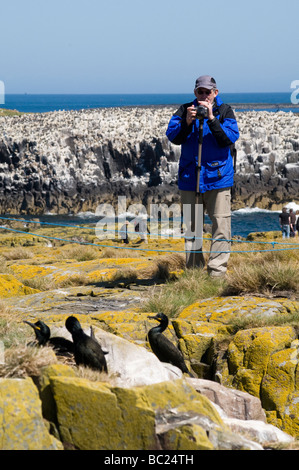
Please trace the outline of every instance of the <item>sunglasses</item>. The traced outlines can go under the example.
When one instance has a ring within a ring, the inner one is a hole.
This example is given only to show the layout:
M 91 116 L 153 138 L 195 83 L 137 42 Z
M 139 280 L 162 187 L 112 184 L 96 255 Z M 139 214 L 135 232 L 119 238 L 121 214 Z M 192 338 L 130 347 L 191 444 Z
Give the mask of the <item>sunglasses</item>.
M 209 90 L 205 89 L 200 89 L 200 88 L 196 90 L 199 95 L 203 95 L 204 94 L 208 96 L 212 93 L 213 89 Z

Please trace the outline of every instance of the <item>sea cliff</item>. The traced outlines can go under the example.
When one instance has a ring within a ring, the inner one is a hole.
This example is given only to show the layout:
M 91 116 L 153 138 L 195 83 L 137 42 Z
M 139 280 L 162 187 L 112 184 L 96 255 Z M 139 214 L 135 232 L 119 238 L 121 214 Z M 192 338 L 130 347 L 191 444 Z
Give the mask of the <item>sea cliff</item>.
M 145 207 L 152 202 L 178 202 L 177 176 L 180 147 L 171 144 L 165 135 L 167 125 L 175 107 L 158 107 L 110 108 L 76 111 L 64 111 L 35 114 L 24 114 L 12 116 L 0 116 L 0 213 L 41 215 L 46 212 L 63 214 L 90 210 L 94 211 L 101 202 L 113 203 L 118 195 L 126 196 L 129 203 L 142 203 Z M 297 197 L 299 189 L 299 114 L 280 112 L 249 111 L 236 113 L 240 131 L 240 138 L 237 143 L 238 154 L 237 158 L 235 184 L 233 191 L 233 208 L 258 206 L 262 208 L 275 209 Z

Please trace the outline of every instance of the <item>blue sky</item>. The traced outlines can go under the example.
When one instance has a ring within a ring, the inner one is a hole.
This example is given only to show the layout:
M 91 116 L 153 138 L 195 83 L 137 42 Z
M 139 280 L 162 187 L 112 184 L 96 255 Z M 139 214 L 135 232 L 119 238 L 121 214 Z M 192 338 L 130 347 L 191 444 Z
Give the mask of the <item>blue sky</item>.
M 298 55 L 299 33 L 298 22 L 299 0 L 254 0 L 243 2 L 239 0 L 213 0 L 204 2 L 200 0 L 150 0 L 146 2 L 139 0 L 10 0 L 1 3 L 0 12 L 1 21 L 0 36 L 1 43 L 0 80 L 4 82 L 7 93 L 192 93 L 195 80 L 201 74 L 210 74 L 215 76 L 220 92 L 263 92 L 290 91 L 291 82 L 299 79 Z

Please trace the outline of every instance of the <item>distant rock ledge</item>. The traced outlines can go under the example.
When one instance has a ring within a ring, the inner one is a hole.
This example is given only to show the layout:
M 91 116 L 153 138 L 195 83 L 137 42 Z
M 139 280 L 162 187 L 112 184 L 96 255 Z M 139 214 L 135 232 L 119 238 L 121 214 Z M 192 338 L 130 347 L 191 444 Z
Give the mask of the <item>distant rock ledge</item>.
M 15 116 L 0 116 L 0 213 L 41 215 L 47 212 L 62 214 L 95 211 L 100 203 L 115 203 L 117 196 L 126 196 L 128 203 L 141 203 L 146 206 L 151 203 L 162 203 L 169 204 L 180 201 L 177 186 L 177 175 L 180 147 L 170 143 L 165 135 L 169 120 L 176 106 L 158 107 L 108 108 L 77 111 L 63 111 Z M 232 193 L 234 209 L 257 206 L 275 210 L 285 203 L 299 198 L 299 114 L 282 112 L 248 111 L 236 113 L 240 131 L 240 138 L 237 143 L 238 152 L 235 183 Z

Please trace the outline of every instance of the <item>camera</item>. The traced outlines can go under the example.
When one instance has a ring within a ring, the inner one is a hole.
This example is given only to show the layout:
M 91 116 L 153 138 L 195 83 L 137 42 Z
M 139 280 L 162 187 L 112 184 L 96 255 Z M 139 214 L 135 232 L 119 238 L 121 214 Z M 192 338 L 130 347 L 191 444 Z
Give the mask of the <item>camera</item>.
M 208 110 L 205 106 L 199 105 L 196 109 L 196 118 L 199 119 L 203 119 L 208 117 Z

